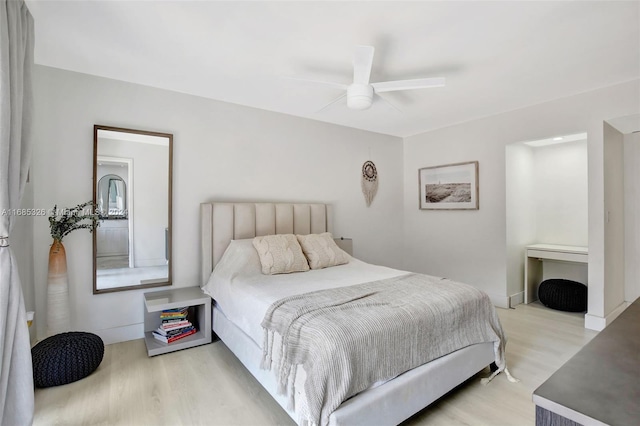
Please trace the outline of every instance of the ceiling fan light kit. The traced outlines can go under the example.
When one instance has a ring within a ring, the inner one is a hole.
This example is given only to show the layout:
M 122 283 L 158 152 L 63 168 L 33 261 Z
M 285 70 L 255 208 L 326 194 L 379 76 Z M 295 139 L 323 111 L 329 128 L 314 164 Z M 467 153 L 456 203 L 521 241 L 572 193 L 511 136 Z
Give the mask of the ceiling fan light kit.
M 346 96 L 347 100 L 347 107 L 356 110 L 365 110 L 371 107 L 376 95 L 384 101 L 384 99 L 378 94 L 385 92 L 409 90 L 437 87 L 443 87 L 445 84 L 445 78 L 440 77 L 436 78 L 426 78 L 370 83 L 370 76 L 373 63 L 374 49 L 372 46 L 356 46 L 353 58 L 353 83 L 348 86 L 340 83 L 303 79 L 297 79 L 344 90 L 346 87 L 346 93 L 330 102 L 318 111 L 323 110 L 337 102 Z
M 350 85 L 347 89 L 347 106 L 352 109 L 359 110 L 364 110 L 370 108 L 372 104 L 373 100 L 374 91 L 372 85 L 358 84 L 355 83 Z

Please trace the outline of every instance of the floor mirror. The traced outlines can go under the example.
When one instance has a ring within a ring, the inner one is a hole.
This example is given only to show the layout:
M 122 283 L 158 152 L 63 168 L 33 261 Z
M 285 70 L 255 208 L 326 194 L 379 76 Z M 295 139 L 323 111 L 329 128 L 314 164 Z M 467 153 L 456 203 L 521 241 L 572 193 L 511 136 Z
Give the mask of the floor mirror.
M 171 285 L 171 264 L 172 160 L 173 134 L 106 126 L 94 125 L 93 200 L 101 221 L 93 234 L 94 293 L 101 293 Z

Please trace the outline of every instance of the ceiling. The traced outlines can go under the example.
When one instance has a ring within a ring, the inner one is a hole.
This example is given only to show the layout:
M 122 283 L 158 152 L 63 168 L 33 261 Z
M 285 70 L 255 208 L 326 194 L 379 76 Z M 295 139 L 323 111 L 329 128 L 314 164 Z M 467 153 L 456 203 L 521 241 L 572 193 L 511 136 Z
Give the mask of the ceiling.
M 525 2 L 457 2 L 358 2 L 76 1 L 26 0 L 36 25 L 35 63 L 120 80 L 402 137 L 635 79 L 640 76 L 640 2 L 581 2 L 577 1 Z M 348 110 L 344 102 L 318 112 L 322 107 L 342 93 L 337 89 L 303 83 L 286 77 L 294 76 L 348 83 L 352 80 L 352 50 L 358 44 L 372 45 L 376 48 L 371 82 L 426 77 L 446 77 L 447 87 L 388 93 L 386 97 L 402 111 L 376 101 L 371 109 L 362 111 Z

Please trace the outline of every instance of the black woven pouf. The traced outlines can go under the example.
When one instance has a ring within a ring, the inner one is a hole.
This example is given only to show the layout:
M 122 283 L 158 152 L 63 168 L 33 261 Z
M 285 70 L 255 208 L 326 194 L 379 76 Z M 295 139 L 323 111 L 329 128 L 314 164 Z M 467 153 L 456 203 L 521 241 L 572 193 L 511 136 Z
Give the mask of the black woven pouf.
M 538 297 L 541 303 L 548 307 L 553 309 L 571 312 L 585 312 L 587 309 L 587 286 L 578 282 L 564 279 L 548 279 L 541 283 L 538 290 Z
M 104 355 L 104 344 L 100 337 L 94 334 L 86 332 L 68 332 L 51 336 L 40 342 L 32 348 L 33 373 L 35 386 L 41 388 L 67 384 L 81 379 L 91 374 L 100 364 Z

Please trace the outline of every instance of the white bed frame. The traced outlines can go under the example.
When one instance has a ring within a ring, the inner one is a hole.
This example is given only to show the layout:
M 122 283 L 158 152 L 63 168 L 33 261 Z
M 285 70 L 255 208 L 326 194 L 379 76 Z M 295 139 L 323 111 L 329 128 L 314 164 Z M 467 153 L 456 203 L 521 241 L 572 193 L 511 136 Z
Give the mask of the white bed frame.
M 410 417 L 489 365 L 494 361 L 493 342 L 470 346 L 442 357 L 407 372 L 377 387 L 365 391 L 345 401 L 330 417 L 330 425 L 395 425 Z M 232 239 L 240 239 L 272 234 L 302 234 L 319 233 L 332 230 L 330 205 L 297 203 L 250 203 L 212 202 L 201 204 L 201 275 L 202 285 L 207 282 L 211 273 Z M 252 374 L 296 422 L 295 413 L 286 409 L 287 403 L 286 398 L 276 393 L 276 381 L 272 373 L 259 368 L 262 351 L 253 340 L 224 316 L 214 303 L 212 329 Z

